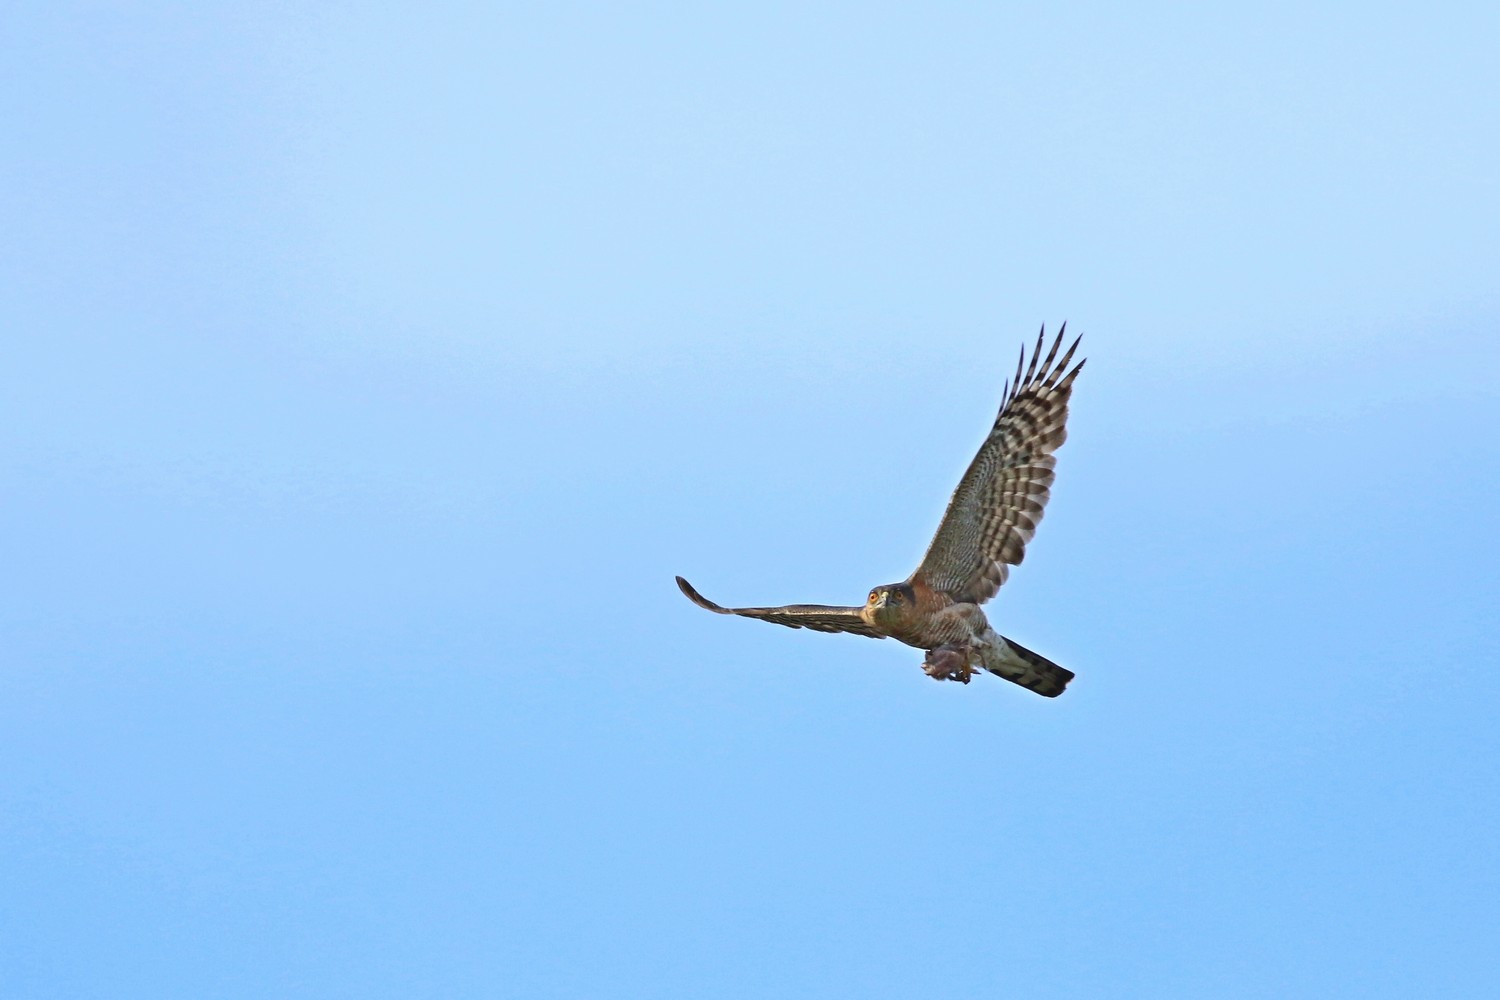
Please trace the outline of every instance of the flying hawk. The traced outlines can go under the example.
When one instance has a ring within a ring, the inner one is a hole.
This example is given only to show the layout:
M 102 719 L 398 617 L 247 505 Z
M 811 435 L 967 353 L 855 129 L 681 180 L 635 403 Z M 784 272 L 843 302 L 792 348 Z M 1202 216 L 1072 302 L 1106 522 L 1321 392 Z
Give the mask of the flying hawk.
M 958 485 L 922 563 L 906 581 L 873 588 L 863 607 L 804 605 L 752 608 L 724 608 L 702 597 L 683 577 L 676 577 L 679 587 L 695 604 L 712 612 L 755 618 L 790 627 L 895 639 L 928 652 L 922 667 L 930 678 L 968 683 L 977 667 L 1051 698 L 1062 693 L 1074 673 L 994 632 L 980 607 L 1004 584 L 1010 566 L 1019 564 L 1042 516 L 1054 478 L 1055 450 L 1065 441 L 1068 398 L 1084 360 L 1069 368 L 1079 339 L 1058 359 L 1065 323 L 1044 360 L 1039 364 L 1046 329 L 1042 329 L 1028 367 L 1024 345 L 1013 381 L 1007 381 L 1000 411 L 987 438 Z

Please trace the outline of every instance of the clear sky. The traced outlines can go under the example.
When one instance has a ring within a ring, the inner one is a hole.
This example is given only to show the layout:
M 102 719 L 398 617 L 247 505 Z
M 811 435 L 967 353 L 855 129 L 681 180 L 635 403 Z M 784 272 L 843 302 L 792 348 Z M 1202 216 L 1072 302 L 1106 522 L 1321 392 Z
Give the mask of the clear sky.
M 1496 5 L 620 4 L 116 4 L 20 1 L 0 27 L 0 994 L 7 998 L 588 997 L 1472 997 L 1492 991 L 1500 945 L 1500 572 L 1500 69 Z M 1020 343 L 1063 319 L 1086 336 L 1084 369 L 1046 523 L 990 611 L 997 628 L 1079 673 L 1055 702 L 988 677 L 965 687 L 924 678 L 918 649 L 705 615 L 676 592 L 676 572 L 722 603 L 849 602 L 912 571 L 991 417 Z

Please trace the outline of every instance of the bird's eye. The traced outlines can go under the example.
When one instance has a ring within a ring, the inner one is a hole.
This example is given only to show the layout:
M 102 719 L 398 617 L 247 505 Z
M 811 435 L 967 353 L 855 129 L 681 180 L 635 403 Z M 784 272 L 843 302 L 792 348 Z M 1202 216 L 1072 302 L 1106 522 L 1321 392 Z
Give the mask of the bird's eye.
M 871 591 L 868 598 L 872 603 L 878 599 L 878 593 L 875 591 Z

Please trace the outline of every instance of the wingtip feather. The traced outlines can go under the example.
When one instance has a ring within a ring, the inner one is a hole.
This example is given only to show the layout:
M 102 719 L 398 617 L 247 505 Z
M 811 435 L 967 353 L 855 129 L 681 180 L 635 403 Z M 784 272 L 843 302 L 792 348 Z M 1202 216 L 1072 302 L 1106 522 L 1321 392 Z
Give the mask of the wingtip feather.
M 1069 383 L 1078 368 L 1069 369 L 1069 365 L 1081 341 L 1081 333 L 1072 343 L 1061 359 L 1051 370 L 1050 374 L 1045 383 L 1050 390 Z M 1078 367 L 1082 367 L 1082 360 L 1080 360 Z
M 691 584 L 681 576 L 675 576 L 676 582 L 683 594 L 696 605 L 712 612 L 723 614 L 731 614 L 728 610 L 706 599 L 693 588 Z
M 1043 324 L 1039 333 L 1037 343 L 1032 353 L 1030 365 L 1028 366 L 1025 377 L 1025 383 L 1030 384 L 1036 373 L 1038 363 L 1044 343 L 1045 329 L 1045 324 Z

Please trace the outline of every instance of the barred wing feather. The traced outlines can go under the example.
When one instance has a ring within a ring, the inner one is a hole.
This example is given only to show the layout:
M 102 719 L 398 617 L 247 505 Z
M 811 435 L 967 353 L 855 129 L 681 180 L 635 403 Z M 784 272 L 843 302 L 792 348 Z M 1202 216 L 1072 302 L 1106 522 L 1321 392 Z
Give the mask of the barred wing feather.
M 675 579 L 683 593 L 698 606 L 713 612 L 759 619 L 792 628 L 806 628 L 822 632 L 844 632 L 876 638 L 885 638 L 860 616 L 860 608 L 816 605 L 794 605 L 758 608 L 724 608 L 704 598 L 682 576 Z
M 926 555 L 912 578 L 961 602 L 981 603 L 994 596 L 1007 577 L 1009 566 L 1019 564 L 1043 514 L 1054 477 L 1054 451 L 1065 441 L 1068 404 L 1074 380 L 1085 362 L 1081 360 L 1069 370 L 1078 339 L 1057 359 L 1066 323 L 1039 365 L 1045 331 L 1040 333 L 1028 367 L 1023 346 L 1014 381 L 1007 384 L 999 413 L 990 433 L 956 489 Z

